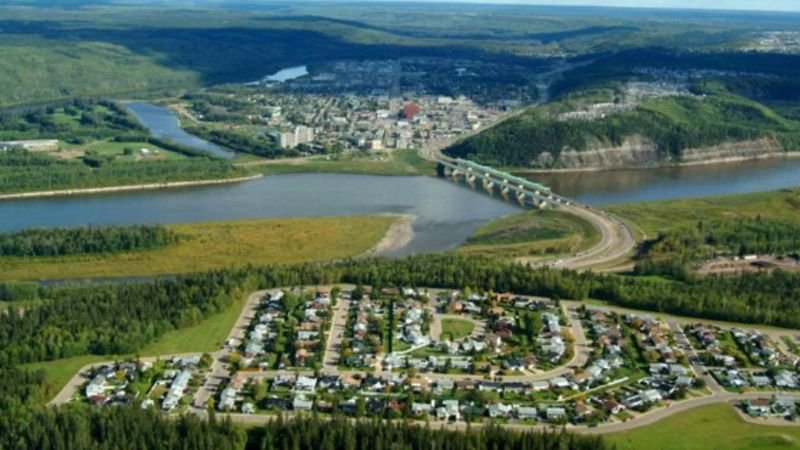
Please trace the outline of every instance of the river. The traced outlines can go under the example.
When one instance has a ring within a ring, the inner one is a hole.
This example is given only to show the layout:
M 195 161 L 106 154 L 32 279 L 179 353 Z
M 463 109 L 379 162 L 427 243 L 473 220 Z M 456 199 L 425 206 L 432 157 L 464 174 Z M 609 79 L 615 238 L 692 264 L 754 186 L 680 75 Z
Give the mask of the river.
M 272 176 L 239 184 L 68 197 L 0 201 L 0 232 L 32 227 L 42 227 L 144 223 L 177 223 L 269 217 L 300 217 L 366 215 L 389 213 L 414 215 L 414 236 L 408 245 L 388 254 L 397 256 L 450 249 L 459 245 L 486 221 L 520 211 L 517 207 L 444 180 L 431 177 L 393 177 L 322 174 L 295 174 Z M 716 195 L 769 190 L 800 185 L 800 160 L 769 160 L 736 164 L 658 169 L 537 175 L 532 178 L 552 187 L 555 192 L 595 205 Z M 128 105 L 154 134 L 168 137 L 180 143 L 206 149 L 216 147 L 180 130 L 177 119 L 169 110 L 155 105 L 133 102 Z
M 215 156 L 229 159 L 235 157 L 235 152 L 222 147 L 185 132 L 180 126 L 179 119 L 175 113 L 167 108 L 143 102 L 127 102 L 126 105 L 133 115 L 156 137 L 166 139 L 207 152 Z
M 399 256 L 415 253 L 450 249 L 461 243 L 486 221 L 520 211 L 517 207 L 464 188 L 444 180 L 431 177 L 390 177 L 323 174 L 298 174 L 267 177 L 244 183 L 181 189 L 25 200 L 0 202 L 0 232 L 30 227 L 39 227 L 144 223 L 178 223 L 198 221 L 244 219 L 248 218 L 369 215 L 386 213 L 409 214 L 417 217 L 413 224 L 414 235 L 409 245 L 388 254 Z
M 619 170 L 596 172 L 557 173 L 530 175 L 526 177 L 551 187 L 553 191 L 568 197 L 587 203 L 599 206 L 613 204 L 713 196 L 773 190 L 800 186 L 800 159 L 785 158 L 777 158 L 746 162 L 661 168 L 657 169 Z

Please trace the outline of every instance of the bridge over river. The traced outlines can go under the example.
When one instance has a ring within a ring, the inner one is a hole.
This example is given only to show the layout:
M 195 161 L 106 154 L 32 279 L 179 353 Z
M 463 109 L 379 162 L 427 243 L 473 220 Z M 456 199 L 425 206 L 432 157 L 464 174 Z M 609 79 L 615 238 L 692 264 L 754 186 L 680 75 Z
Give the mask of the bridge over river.
M 438 154 L 439 174 L 458 183 L 463 182 L 475 189 L 482 189 L 490 195 L 500 197 L 507 201 L 516 202 L 524 208 L 554 209 L 577 216 L 587 221 L 597 228 L 601 236 L 600 242 L 587 250 L 554 261 L 540 258 L 520 258 L 520 262 L 541 265 L 583 270 L 590 269 L 607 269 L 613 267 L 634 249 L 636 242 L 630 226 L 620 219 L 588 205 L 581 204 L 555 193 L 548 187 L 481 164 L 458 158 L 451 158 Z
M 550 188 L 541 184 L 515 176 L 505 172 L 467 160 L 455 158 L 441 157 L 438 162 L 441 166 L 440 173 L 444 176 L 452 179 L 457 182 L 462 180 L 475 189 L 479 186 L 491 195 L 498 194 L 508 201 L 515 201 L 524 207 L 534 207 L 542 209 L 549 208 L 556 208 L 560 205 L 569 205 L 574 202 L 552 192 Z

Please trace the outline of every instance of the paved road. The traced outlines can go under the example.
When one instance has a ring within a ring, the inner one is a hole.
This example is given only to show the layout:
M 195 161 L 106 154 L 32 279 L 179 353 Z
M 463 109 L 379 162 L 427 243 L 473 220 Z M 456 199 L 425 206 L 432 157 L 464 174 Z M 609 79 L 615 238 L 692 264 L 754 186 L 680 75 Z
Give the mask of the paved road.
M 48 404 L 51 405 L 59 405 L 67 403 L 71 401 L 77 391 L 85 384 L 89 381 L 89 376 L 93 369 L 101 366 L 114 364 L 114 360 L 96 362 L 85 365 L 80 369 Z M 154 362 L 158 359 L 170 359 L 174 357 L 188 358 L 202 355 L 202 353 L 181 353 L 179 354 L 170 354 L 147 357 L 140 357 L 138 361 L 145 362 Z
M 670 416 L 704 406 L 713 404 L 734 402 L 748 399 L 763 398 L 766 394 L 725 394 L 725 395 L 696 398 L 671 403 L 670 406 L 652 410 L 638 416 L 634 419 L 626 422 L 620 422 L 601 424 L 594 428 L 583 426 L 568 425 L 564 427 L 567 431 L 584 434 L 601 434 L 627 431 L 650 425 Z M 273 415 L 224 414 L 235 422 L 250 425 L 258 425 L 263 424 L 270 420 L 275 419 Z M 453 430 L 464 430 L 469 427 L 484 426 L 488 422 L 468 423 L 462 421 L 454 422 L 448 422 L 432 421 L 429 425 L 433 428 L 441 428 Z M 561 430 L 562 426 L 548 425 L 544 424 L 534 425 L 510 423 L 511 424 L 499 424 L 500 427 L 525 431 L 537 430 L 541 431 L 550 430 Z M 800 394 L 790 393 L 789 395 L 800 400 Z M 219 419 L 224 415 L 218 415 Z M 201 416 L 205 413 L 199 412 Z M 421 421 L 420 425 L 425 425 Z
M 351 305 L 351 300 L 339 298 L 334 311 L 325 350 L 323 357 L 323 371 L 326 373 L 332 373 L 337 371 L 340 360 L 341 343 L 346 332 L 346 325 L 347 319 Z
M 637 416 L 634 420 L 622 423 L 601 424 L 596 429 L 569 425 L 568 430 L 581 433 L 604 433 L 624 431 L 652 424 L 664 418 L 698 407 L 721 402 L 730 402 L 771 396 L 774 392 L 760 392 L 736 394 L 725 391 L 708 375 L 705 367 L 695 362 L 692 367 L 696 374 L 704 378 L 712 394 L 706 396 L 668 403 L 667 407 L 659 408 Z M 588 360 L 591 350 L 576 311 L 581 302 L 562 301 L 562 307 L 569 318 L 571 331 L 575 339 L 575 355 L 568 363 L 546 373 L 508 376 L 501 377 L 505 381 L 531 381 L 544 380 L 570 372 L 570 366 L 584 366 Z M 195 396 L 191 412 L 205 418 L 205 402 L 212 396 L 221 382 L 229 378 L 224 361 L 233 349 L 227 346 L 214 354 L 215 362 L 211 370 L 211 375 Z M 258 305 L 265 292 L 260 291 L 250 295 L 245 306 L 230 333 L 229 338 L 242 339 L 251 321 L 255 318 Z M 49 404 L 62 404 L 68 402 L 87 380 L 88 373 L 92 367 L 112 362 L 97 362 L 83 367 Z M 281 370 L 277 371 L 247 372 L 246 376 L 258 379 L 271 378 L 281 375 L 312 374 L 312 371 Z M 229 414 L 232 420 L 247 424 L 260 424 L 272 416 Z M 444 378 L 481 380 L 482 374 L 425 374 L 430 378 Z M 680 328 L 680 320 L 671 320 L 669 324 L 675 332 L 679 344 L 691 346 Z M 526 430 L 535 429 L 551 429 L 551 425 L 536 425 L 507 424 L 501 426 Z M 348 302 L 341 299 L 333 321 L 343 327 L 339 311 L 347 311 Z M 335 339 L 329 339 L 330 349 L 326 349 L 325 363 L 334 361 Z M 464 429 L 467 423 L 457 422 L 451 424 L 439 423 L 435 425 L 453 429 Z M 363 371 L 349 371 L 327 370 L 325 372 L 346 375 L 356 373 L 363 374 Z M 174 355 L 162 355 L 161 358 L 197 356 L 199 352 Z M 333 325 L 330 330 L 336 336 L 341 328 Z M 142 357 L 141 361 L 154 361 L 158 357 Z M 623 308 L 603 307 L 603 309 L 631 311 Z M 787 394 L 800 400 L 800 393 Z

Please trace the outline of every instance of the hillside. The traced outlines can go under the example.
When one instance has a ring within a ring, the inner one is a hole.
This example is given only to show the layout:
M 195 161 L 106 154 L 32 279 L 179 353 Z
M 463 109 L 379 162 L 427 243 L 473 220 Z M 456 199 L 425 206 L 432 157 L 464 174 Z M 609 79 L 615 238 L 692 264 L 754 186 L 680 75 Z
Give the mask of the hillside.
M 700 162 L 710 159 L 751 158 L 766 154 L 798 149 L 799 123 L 782 116 L 764 104 L 722 91 L 698 94 L 687 92 L 677 95 L 643 99 L 632 102 L 621 101 L 618 93 L 607 89 L 568 96 L 545 107 L 533 109 L 444 150 L 447 155 L 473 159 L 487 164 L 528 168 L 566 168 L 570 169 L 660 165 L 665 163 Z

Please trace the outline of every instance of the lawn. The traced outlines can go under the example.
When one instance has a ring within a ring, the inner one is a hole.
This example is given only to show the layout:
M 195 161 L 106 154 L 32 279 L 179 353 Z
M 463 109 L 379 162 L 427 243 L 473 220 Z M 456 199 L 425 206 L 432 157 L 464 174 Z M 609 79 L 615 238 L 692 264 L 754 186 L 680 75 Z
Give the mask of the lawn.
M 249 293 L 224 311 L 207 318 L 194 326 L 168 332 L 156 341 L 137 351 L 138 356 L 154 356 L 180 353 L 203 352 L 211 352 L 219 350 L 233 327 L 249 295 Z M 54 395 L 77 373 L 79 369 L 89 364 L 135 356 L 136 355 L 86 355 L 77 357 L 44 362 L 32 363 L 23 366 L 29 369 L 43 369 L 46 373 Z
M 461 253 L 509 257 L 565 254 L 574 253 L 591 247 L 599 242 L 600 234 L 593 225 L 581 218 L 558 211 L 546 210 L 542 211 L 530 211 L 497 219 L 486 224 L 470 237 L 460 249 Z
M 0 279 L 13 280 L 31 280 L 141 276 L 186 273 L 247 264 L 294 263 L 335 260 L 359 255 L 374 247 L 383 237 L 396 218 L 389 216 L 365 216 L 358 217 L 296 218 L 266 219 L 170 225 L 166 227 L 182 236 L 180 242 L 165 248 L 130 253 L 29 258 L 17 257 L 0 257 Z
M 716 449 L 735 450 L 758 449 L 762 450 L 800 448 L 800 427 L 782 427 L 752 424 L 741 419 L 730 405 L 724 404 L 715 404 L 694 409 L 662 420 L 652 425 L 624 432 L 605 435 L 607 441 L 616 445 L 618 450 L 636 450 L 640 449 L 657 450 L 712 450 Z
M 452 340 L 458 340 L 468 336 L 475 328 L 475 324 L 471 321 L 459 319 L 446 318 L 442 320 L 442 337 L 448 336 Z
M 260 166 L 260 168 L 265 174 L 270 175 L 289 173 L 345 173 L 396 176 L 431 175 L 435 174 L 436 167 L 435 163 L 427 161 L 420 157 L 415 150 L 397 150 L 392 151 L 324 157 L 289 163 L 282 163 L 278 161 Z
M 136 142 L 96 141 L 86 146 L 77 146 L 87 152 L 94 151 L 100 156 L 114 156 L 116 161 L 126 161 L 130 162 L 137 161 L 169 160 L 186 159 L 186 156 L 161 148 L 150 143 Z M 125 148 L 130 148 L 134 152 L 130 155 L 124 155 Z M 142 149 L 146 149 L 151 152 L 145 156 L 141 152 Z
M 656 237 L 660 231 L 694 225 L 701 221 L 730 217 L 750 217 L 761 216 L 765 218 L 787 220 L 800 223 L 800 189 L 785 189 L 776 191 L 694 199 L 688 199 L 608 206 L 607 210 L 629 219 L 641 227 L 650 238 Z
M 89 364 L 116 359 L 112 356 L 85 355 L 76 357 L 50 361 L 25 364 L 21 366 L 26 369 L 35 370 L 41 369 L 45 371 L 50 395 L 55 396 L 68 381 L 83 367 Z

